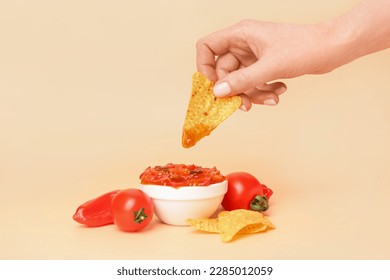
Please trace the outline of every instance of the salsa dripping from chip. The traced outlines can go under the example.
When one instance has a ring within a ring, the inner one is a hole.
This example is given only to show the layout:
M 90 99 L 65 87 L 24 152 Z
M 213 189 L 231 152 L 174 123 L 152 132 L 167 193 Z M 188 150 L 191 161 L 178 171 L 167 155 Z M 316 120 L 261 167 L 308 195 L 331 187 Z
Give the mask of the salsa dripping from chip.
M 192 87 L 192 92 L 187 111 L 183 128 L 182 139 L 182 146 L 186 148 L 194 146 L 199 140 L 208 135 L 221 123 L 226 119 L 241 106 L 242 102 L 241 98 L 238 96 L 222 97 L 224 98 L 216 97 L 213 93 L 213 89 L 214 83 L 208 79 L 200 72 L 196 72 L 193 76 Z

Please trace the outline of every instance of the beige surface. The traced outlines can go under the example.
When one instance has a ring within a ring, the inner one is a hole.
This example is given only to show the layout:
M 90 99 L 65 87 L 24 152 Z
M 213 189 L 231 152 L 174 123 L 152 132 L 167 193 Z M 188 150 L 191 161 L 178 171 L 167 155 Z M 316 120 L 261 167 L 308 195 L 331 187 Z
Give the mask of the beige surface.
M 385 51 L 356 61 L 327 75 L 302 77 L 287 82 L 289 89 L 276 108 L 256 106 L 249 113 L 237 112 L 191 150 L 181 148 L 181 129 L 191 86 L 191 77 L 195 69 L 195 42 L 199 37 L 245 18 L 255 18 L 274 21 L 308 23 L 324 20 L 348 10 L 356 1 L 173 1 L 38 1 L 0 1 L 0 170 L 1 206 L 0 259 L 299 259 L 389 259 L 390 167 L 390 51 Z M 139 175 L 145 167 L 168 162 L 191 163 L 217 167 L 224 173 L 241 170 L 252 173 L 274 190 L 269 217 L 278 228 L 268 233 L 245 237 L 228 244 L 221 243 L 218 236 L 198 233 L 187 227 L 174 227 L 161 224 L 157 220 L 144 232 L 133 234 L 122 233 L 112 226 L 94 229 L 81 228 L 71 218 L 77 206 L 86 200 L 116 188 L 137 187 Z

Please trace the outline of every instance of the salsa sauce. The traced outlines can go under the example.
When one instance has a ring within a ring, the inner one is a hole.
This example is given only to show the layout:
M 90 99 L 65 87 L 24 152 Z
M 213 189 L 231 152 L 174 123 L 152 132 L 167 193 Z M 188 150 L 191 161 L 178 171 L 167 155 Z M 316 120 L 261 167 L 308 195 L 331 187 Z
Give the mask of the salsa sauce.
M 181 187 L 182 186 L 207 186 L 224 181 L 227 178 L 221 174 L 219 170 L 216 169 L 216 167 L 210 168 L 204 168 L 200 166 L 194 165 L 177 164 L 169 163 L 169 164 L 162 166 L 149 167 L 140 175 L 141 183 L 145 185 L 149 184 L 165 186 Z

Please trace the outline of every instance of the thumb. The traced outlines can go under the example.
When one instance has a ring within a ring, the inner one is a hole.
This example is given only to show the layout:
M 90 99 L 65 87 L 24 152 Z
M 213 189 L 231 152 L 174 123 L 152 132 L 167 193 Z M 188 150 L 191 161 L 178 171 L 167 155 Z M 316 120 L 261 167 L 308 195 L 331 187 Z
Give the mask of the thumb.
M 242 93 L 255 88 L 257 86 L 262 85 L 272 80 L 269 69 L 264 62 L 257 61 L 257 62 L 247 67 L 239 69 L 228 74 L 221 79 L 217 81 L 214 87 L 213 91 L 216 96 L 220 97 Z

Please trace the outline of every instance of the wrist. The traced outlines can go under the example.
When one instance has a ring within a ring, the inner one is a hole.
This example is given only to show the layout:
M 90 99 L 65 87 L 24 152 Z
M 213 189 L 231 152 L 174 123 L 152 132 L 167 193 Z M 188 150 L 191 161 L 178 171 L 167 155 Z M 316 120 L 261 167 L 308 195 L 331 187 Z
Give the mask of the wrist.
M 345 14 L 322 24 L 324 29 L 328 35 L 328 44 L 330 71 L 361 57 L 390 47 L 390 1 L 373 1 L 367 0 L 362 2 L 352 10 Z
M 324 35 L 324 40 L 323 38 L 324 46 L 324 73 L 329 72 L 354 60 L 361 56 L 361 51 L 359 48 L 359 42 L 360 32 L 357 28 L 352 28 L 348 21 L 341 17 L 337 17 L 329 21 L 320 24 Z

